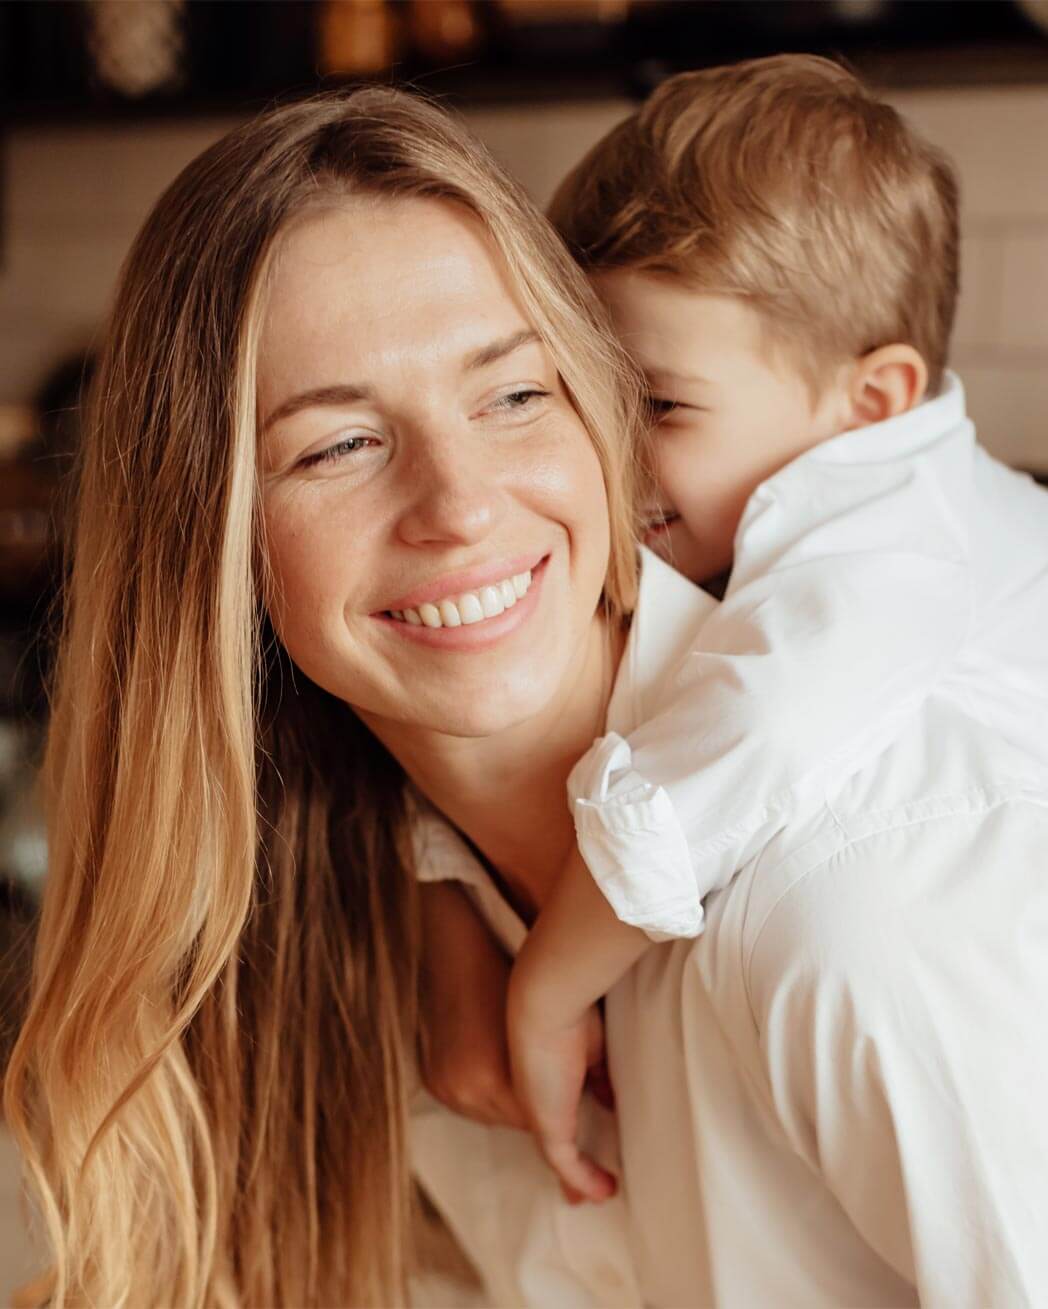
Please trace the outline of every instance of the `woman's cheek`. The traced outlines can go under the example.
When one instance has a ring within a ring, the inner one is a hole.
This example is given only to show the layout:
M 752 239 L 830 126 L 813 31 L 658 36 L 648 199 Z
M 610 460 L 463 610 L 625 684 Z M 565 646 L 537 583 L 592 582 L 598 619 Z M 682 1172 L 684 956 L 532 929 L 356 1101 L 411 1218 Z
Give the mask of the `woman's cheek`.
M 274 628 L 292 656 L 317 640 L 333 607 L 340 609 L 339 595 L 345 590 L 337 568 L 330 567 L 331 561 L 346 558 L 348 554 L 336 540 L 331 516 L 324 514 L 302 494 L 290 493 L 274 496 L 265 508 L 265 547 L 268 589 L 267 605 Z
M 547 513 L 558 511 L 567 521 L 581 512 L 588 518 L 597 510 L 606 518 L 607 506 L 601 464 L 586 431 L 578 420 L 565 419 L 546 427 L 544 431 L 518 448 L 518 484 L 539 507 L 540 503 Z

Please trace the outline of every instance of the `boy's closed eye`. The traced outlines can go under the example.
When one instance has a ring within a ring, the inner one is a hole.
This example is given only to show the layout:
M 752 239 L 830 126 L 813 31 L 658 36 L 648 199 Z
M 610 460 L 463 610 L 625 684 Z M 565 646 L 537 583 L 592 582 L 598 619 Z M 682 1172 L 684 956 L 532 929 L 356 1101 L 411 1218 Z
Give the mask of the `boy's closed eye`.
M 679 411 L 693 413 L 706 411 L 706 406 L 699 405 L 678 400 L 648 395 L 645 401 L 650 420 L 655 425 L 673 413 Z
M 657 422 L 673 411 L 682 406 L 676 401 L 648 395 L 645 401 L 646 406 L 651 422 Z

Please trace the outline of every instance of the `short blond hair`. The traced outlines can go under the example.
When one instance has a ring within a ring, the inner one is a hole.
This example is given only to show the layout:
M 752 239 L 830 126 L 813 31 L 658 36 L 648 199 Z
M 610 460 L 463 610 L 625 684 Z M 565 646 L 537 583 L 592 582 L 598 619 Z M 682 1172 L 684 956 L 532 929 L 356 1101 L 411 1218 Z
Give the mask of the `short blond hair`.
M 561 184 L 549 213 L 582 266 L 591 271 L 631 268 L 682 277 L 699 290 L 744 298 L 758 310 L 776 342 L 786 347 L 814 383 L 827 365 L 897 341 L 915 346 L 928 365 L 930 386 L 937 388 L 945 365 L 958 285 L 958 187 L 950 162 L 916 135 L 893 108 L 875 98 L 847 69 L 818 56 L 782 55 L 673 76 L 660 86 L 640 109 L 603 138 Z

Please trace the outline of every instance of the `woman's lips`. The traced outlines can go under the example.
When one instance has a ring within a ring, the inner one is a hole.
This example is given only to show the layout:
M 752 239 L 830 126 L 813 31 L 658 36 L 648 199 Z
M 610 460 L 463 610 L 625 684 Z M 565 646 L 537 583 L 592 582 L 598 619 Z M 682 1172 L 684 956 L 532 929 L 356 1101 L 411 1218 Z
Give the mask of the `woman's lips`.
M 455 614 L 445 611 L 442 604 L 430 602 L 414 610 L 416 621 L 403 610 L 398 614 L 388 611 L 372 616 L 391 630 L 392 634 L 432 648 L 451 651 L 476 651 L 494 644 L 523 625 L 537 606 L 549 556 L 547 555 L 524 574 L 515 574 L 506 580 L 514 593 L 514 604 L 505 604 L 509 594 L 502 596 L 503 608 L 498 613 L 496 596 L 483 594 L 489 591 L 501 593 L 502 585 L 491 584 L 464 595 L 472 596 L 481 609 L 483 617 L 475 618 L 476 610 L 468 603 L 464 605 L 461 592 L 454 605 Z M 427 608 L 436 612 L 423 614 Z M 454 623 L 455 615 L 461 620 Z M 525 575 L 530 579 L 524 584 Z
M 489 584 L 455 595 L 447 595 L 415 606 L 389 611 L 394 619 L 414 625 L 437 629 L 443 627 L 455 628 L 491 619 L 514 607 L 527 593 L 532 583 L 532 569 L 496 580 Z
M 408 608 L 418 609 L 422 604 L 433 603 L 492 585 L 534 569 L 545 556 L 541 552 L 535 551 L 527 554 L 493 559 L 484 564 L 454 573 L 445 574 L 396 597 L 386 597 L 380 612 L 403 611 Z

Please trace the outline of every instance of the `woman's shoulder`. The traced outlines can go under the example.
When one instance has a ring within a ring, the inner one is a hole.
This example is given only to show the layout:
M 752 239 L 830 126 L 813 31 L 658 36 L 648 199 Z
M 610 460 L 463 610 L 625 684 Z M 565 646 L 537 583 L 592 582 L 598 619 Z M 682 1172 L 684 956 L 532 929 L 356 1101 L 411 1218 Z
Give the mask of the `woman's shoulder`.
M 414 787 L 409 785 L 405 791 L 405 803 L 416 879 L 422 882 L 452 880 L 475 886 L 480 885 L 485 879 L 484 869 L 462 836 L 446 818 Z
M 458 830 L 420 793 L 409 785 L 405 797 L 416 879 L 421 883 L 452 881 L 460 883 L 492 931 L 511 954 L 520 948 L 526 933 L 525 925 L 498 890 L 477 854 Z

